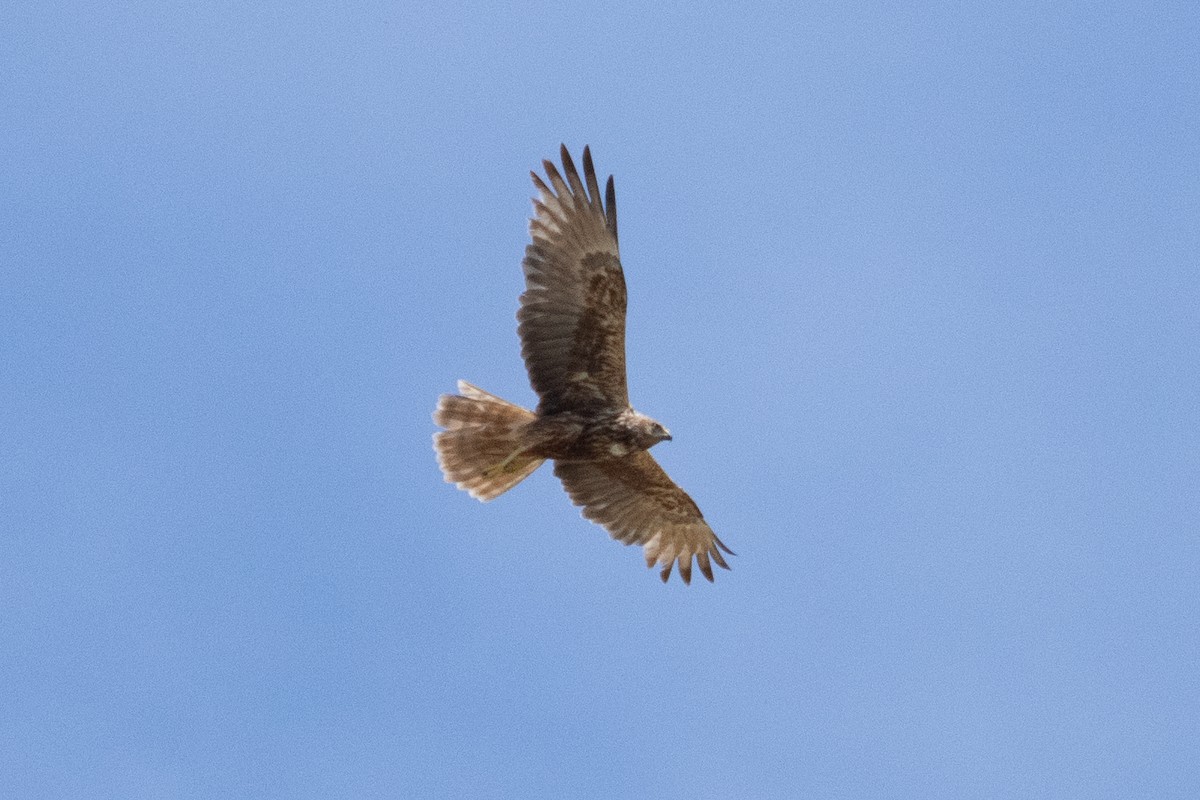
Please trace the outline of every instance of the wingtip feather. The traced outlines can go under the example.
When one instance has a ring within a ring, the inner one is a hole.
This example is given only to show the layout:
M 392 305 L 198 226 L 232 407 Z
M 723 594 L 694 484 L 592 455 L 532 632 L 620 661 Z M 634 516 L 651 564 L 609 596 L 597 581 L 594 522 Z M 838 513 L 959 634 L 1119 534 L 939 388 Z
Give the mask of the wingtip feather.
M 617 223 L 617 215 L 615 195 L 615 187 L 613 177 L 610 175 L 607 181 L 605 196 L 605 213 L 608 226 L 612 233 L 613 237 L 619 241 Z

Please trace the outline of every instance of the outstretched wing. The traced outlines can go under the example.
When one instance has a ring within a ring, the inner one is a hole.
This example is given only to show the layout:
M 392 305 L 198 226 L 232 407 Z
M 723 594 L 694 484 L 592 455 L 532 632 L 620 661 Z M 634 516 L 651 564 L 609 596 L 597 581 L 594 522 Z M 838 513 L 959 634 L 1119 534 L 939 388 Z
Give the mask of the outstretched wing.
M 626 289 L 619 257 L 614 186 L 610 175 L 603 204 L 589 149 L 583 151 L 585 188 L 564 144 L 561 151 L 565 179 L 550 161 L 543 162 L 550 186 L 535 173 L 530 173 L 540 195 L 534 201 L 535 215 L 530 224 L 532 242 L 527 248 L 523 263 L 526 285 L 518 315 L 522 352 L 533 388 L 540 396 L 539 413 L 552 413 L 565 410 L 588 411 L 603 408 L 625 408 L 628 404 L 624 348 Z
M 685 583 L 690 583 L 693 556 L 705 578 L 712 582 L 713 575 L 710 559 L 722 568 L 729 569 L 720 551 L 733 554 L 716 536 L 691 498 L 676 485 L 648 452 L 641 451 L 625 458 L 590 462 L 555 461 L 554 471 L 574 503 L 583 507 L 583 516 L 604 526 L 614 538 L 628 545 L 642 544 L 648 566 L 661 565 L 661 579 L 667 582 L 674 564 L 678 564 L 680 574 Z

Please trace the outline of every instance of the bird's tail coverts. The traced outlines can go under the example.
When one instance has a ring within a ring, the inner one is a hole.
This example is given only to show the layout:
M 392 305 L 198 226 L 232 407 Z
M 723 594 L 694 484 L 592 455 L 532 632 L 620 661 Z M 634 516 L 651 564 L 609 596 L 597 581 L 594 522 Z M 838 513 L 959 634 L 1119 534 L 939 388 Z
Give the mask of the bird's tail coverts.
M 510 489 L 538 468 L 545 459 L 525 456 L 520 452 L 523 428 L 536 418 L 532 412 L 460 380 L 458 384 L 459 395 L 442 395 L 433 416 L 434 422 L 445 429 L 434 435 L 434 448 L 446 481 L 455 485 L 481 501 L 491 500 Z

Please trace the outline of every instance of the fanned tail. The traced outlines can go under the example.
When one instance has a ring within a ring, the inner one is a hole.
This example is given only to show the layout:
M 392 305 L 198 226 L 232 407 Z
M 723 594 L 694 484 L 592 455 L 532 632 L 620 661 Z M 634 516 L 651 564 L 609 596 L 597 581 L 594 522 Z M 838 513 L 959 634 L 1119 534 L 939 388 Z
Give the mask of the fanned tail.
M 523 431 L 526 425 L 537 417 L 531 412 L 460 380 L 458 384 L 459 395 L 442 395 L 433 416 L 434 422 L 446 429 L 434 434 L 434 448 L 446 481 L 455 485 L 481 501 L 491 500 L 515 486 L 540 466 L 545 459 L 524 456 L 521 452 Z

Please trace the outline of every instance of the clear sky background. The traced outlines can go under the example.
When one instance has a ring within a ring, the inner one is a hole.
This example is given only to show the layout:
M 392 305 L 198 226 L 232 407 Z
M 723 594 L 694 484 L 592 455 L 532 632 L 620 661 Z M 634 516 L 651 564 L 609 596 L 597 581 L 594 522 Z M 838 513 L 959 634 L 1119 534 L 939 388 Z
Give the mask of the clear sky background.
M 40 3 L 6 3 L 0 21 L 0 790 L 3 798 L 1194 798 L 1200 795 L 1200 14 L 1195 3 L 554 4 L 550 3 Z M 547 468 L 487 506 L 443 483 L 431 449 L 433 405 L 461 377 L 526 406 L 533 403 L 514 333 L 533 169 L 562 143 L 592 146 L 599 171 L 615 174 L 630 301 L 628 355 L 633 402 L 676 434 L 654 452 L 738 556 L 714 584 L 661 584 L 639 555 L 580 518 Z

